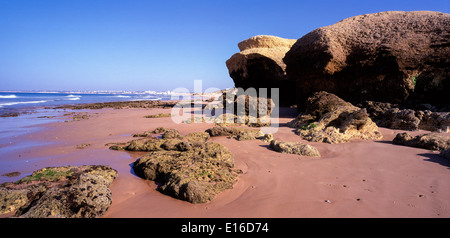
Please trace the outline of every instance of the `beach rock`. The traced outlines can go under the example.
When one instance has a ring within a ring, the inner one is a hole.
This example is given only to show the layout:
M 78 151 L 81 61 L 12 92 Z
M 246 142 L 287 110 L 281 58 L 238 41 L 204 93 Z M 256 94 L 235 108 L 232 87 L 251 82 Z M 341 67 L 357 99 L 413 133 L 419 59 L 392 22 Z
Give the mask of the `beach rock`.
M 442 131 L 447 132 L 450 127 L 450 112 L 434 112 L 427 110 L 399 109 L 400 105 L 380 102 L 367 101 L 358 105 L 362 107 L 366 108 L 370 116 L 378 126 L 394 129 L 411 130 L 416 130 L 420 129 L 432 131 Z
M 415 130 L 419 129 L 420 119 L 416 117 L 415 112 L 414 110 L 410 109 L 403 109 L 403 110 L 396 108 L 392 108 L 387 110 L 386 111 L 383 116 L 384 116 L 383 120 L 378 125 L 382 127 L 385 127 L 393 129 L 411 130 Z
M 450 15 L 445 13 L 425 11 L 404 12 L 400 11 L 391 11 L 355 16 L 341 21 L 332 25 L 316 29 L 300 38 L 285 55 L 286 73 L 290 81 L 296 81 L 298 100 L 298 106 L 302 106 L 305 99 L 315 92 L 320 91 L 326 91 L 337 95 L 347 101 L 355 103 L 367 100 L 395 103 L 402 103 L 410 99 L 414 101 L 425 102 L 435 105 L 449 105 L 450 77 L 450 27 Z
M 239 171 L 233 169 L 234 165 L 233 157 L 230 151 L 225 147 L 220 144 L 208 141 L 211 136 L 209 132 L 193 132 L 181 137 L 176 130 L 171 129 L 167 129 L 162 139 L 152 137 L 135 140 L 125 143 L 118 143 L 109 149 L 136 151 L 146 151 L 151 152 L 133 162 L 133 169 L 136 175 L 142 178 L 155 181 L 160 184 L 158 190 L 163 193 L 192 203 L 204 203 L 213 199 L 215 195 L 226 189 L 231 189 L 235 181 Z M 212 130 L 212 135 L 216 135 L 216 130 Z M 235 133 L 240 130 L 236 130 L 231 133 Z
M 162 127 L 157 127 L 157 128 L 151 131 L 146 131 L 142 133 L 139 133 L 133 134 L 133 137 L 151 137 L 155 134 L 158 134 L 166 132 L 169 129 Z
M 14 183 L 6 183 L 1 185 L 0 190 L 0 201 L 1 213 L 14 212 L 16 216 L 28 218 L 85 218 L 102 217 L 112 203 L 111 193 L 109 187 L 117 175 L 117 171 L 108 166 L 99 165 L 77 166 L 50 167 L 35 171 L 32 175 L 26 177 Z
M 252 37 L 241 42 L 238 45 L 240 52 L 235 54 L 225 62 L 229 71 L 229 75 L 233 80 L 236 87 L 240 87 L 244 89 L 254 88 L 258 91 L 261 88 L 280 88 L 280 105 L 292 105 L 295 101 L 295 82 L 287 79 L 285 73 L 286 66 L 282 59 L 296 40 L 279 38 L 275 36 L 260 35 Z M 267 91 L 270 95 L 270 90 Z
M 1 188 L 0 186 L 0 214 L 4 214 L 6 213 L 18 211 L 20 209 L 30 202 L 27 195 L 29 191 L 26 189 L 11 189 Z
M 266 97 L 261 97 L 256 96 L 256 93 L 251 93 L 250 95 L 245 92 L 241 91 L 237 89 L 229 90 L 225 91 L 221 98 L 221 104 L 216 108 L 225 109 L 226 113 L 222 114 L 219 118 L 221 122 L 234 123 L 240 123 L 255 127 L 270 126 L 270 118 L 273 109 L 277 106 L 274 101 L 270 98 Z
M 450 149 L 450 137 L 447 136 L 441 133 L 429 133 L 418 135 L 414 137 L 409 134 L 410 133 L 405 132 L 397 134 L 393 141 L 394 144 L 414 147 L 427 149 L 432 150 L 446 150 Z
M 192 145 L 206 142 L 210 137 L 209 133 L 205 132 L 196 132 L 190 133 L 185 136 L 180 136 L 177 130 L 173 129 L 166 129 L 166 130 L 161 139 L 154 137 L 150 137 L 139 139 L 134 140 L 124 143 L 113 143 L 109 148 L 112 150 L 140 151 L 148 151 L 146 152 L 155 151 L 166 150 L 185 151 L 191 149 Z
M 73 105 L 67 105 L 55 107 L 54 109 L 72 109 L 76 110 L 85 109 L 93 109 L 112 108 L 116 109 L 131 108 L 157 108 L 170 109 L 178 103 L 173 101 L 147 100 L 141 100 L 139 101 L 125 101 L 111 102 L 93 103 Z
M 420 120 L 419 129 L 427 130 L 432 131 L 437 131 L 450 132 L 450 112 L 434 112 L 427 110 L 423 111 L 416 111 L 416 115 L 419 119 Z
M 179 133 L 176 129 L 169 129 L 163 133 L 162 138 L 165 139 L 170 139 L 179 138 L 181 137 Z
M 5 173 L 0 176 L 14 177 L 18 176 L 22 173 L 16 171 L 16 172 Z
M 245 127 L 233 126 L 216 126 L 206 130 L 206 132 L 210 134 L 211 137 L 222 136 L 227 136 L 233 138 L 234 138 L 239 141 L 250 140 L 259 139 L 263 139 L 264 135 L 260 130 L 244 128 Z
M 320 157 L 320 153 L 319 152 L 315 147 L 299 142 L 284 142 L 277 140 L 272 140 L 270 143 L 270 148 L 274 149 L 276 151 L 283 153 L 295 154 L 299 155 L 316 157 Z
M 133 169 L 138 176 L 142 178 L 159 182 L 162 185 L 157 189 L 165 194 L 193 203 L 204 203 L 213 199 L 215 195 L 226 189 L 231 189 L 236 180 L 237 174 L 233 171 L 234 163 L 233 157 L 227 148 L 217 143 L 211 142 L 205 142 L 194 147 L 190 150 L 184 151 L 154 151 L 138 159 L 133 165 Z
M 381 139 L 382 136 L 378 129 L 377 125 L 370 119 L 365 109 L 358 108 L 336 96 L 326 92 L 322 91 L 314 94 L 312 97 L 308 98 L 305 112 L 300 114 L 296 119 L 288 123 L 288 126 L 297 128 L 296 133 L 304 139 L 314 142 L 323 142 L 333 144 L 347 142 L 353 139 L 362 139 L 366 140 L 373 139 Z

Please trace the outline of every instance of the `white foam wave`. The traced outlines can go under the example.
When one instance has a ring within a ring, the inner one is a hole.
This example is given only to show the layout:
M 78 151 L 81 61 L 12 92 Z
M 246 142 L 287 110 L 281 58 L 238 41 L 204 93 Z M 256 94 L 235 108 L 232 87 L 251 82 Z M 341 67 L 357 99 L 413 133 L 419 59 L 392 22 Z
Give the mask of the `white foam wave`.
M 118 95 L 114 97 L 123 98 L 130 98 L 131 96 L 122 95 Z
M 17 96 L 13 94 L 11 95 L 0 95 L 0 98 L 6 99 L 9 98 L 17 98 Z
M 80 100 L 81 98 L 81 96 L 77 95 L 69 95 L 65 97 L 68 99 L 66 100 Z
M 4 103 L 0 104 L 0 107 L 9 106 L 20 104 L 31 104 L 44 103 L 49 101 L 41 100 L 39 101 L 32 101 L 20 102 L 16 102 Z
M 79 100 L 82 98 L 78 97 L 72 97 L 70 98 L 66 99 L 68 100 Z

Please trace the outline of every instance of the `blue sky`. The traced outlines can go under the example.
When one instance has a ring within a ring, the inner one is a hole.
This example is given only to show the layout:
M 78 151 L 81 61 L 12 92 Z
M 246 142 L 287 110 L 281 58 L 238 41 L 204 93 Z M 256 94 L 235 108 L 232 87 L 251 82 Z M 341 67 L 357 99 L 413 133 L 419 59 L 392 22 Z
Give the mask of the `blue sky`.
M 319 27 L 330 25 L 349 17 L 363 14 L 394 10 L 408 11 L 417 10 L 428 10 L 449 13 L 450 0 L 418 1 L 411 0 L 345 1 L 319 1 L 211 0 L 207 1 L 93 0 L 0 0 L 0 90 L 172 90 L 178 87 L 193 89 L 193 80 L 203 80 L 203 88 L 211 87 L 222 88 L 232 87 L 233 83 L 224 62 L 238 51 L 237 43 L 252 36 L 264 34 L 296 39 Z

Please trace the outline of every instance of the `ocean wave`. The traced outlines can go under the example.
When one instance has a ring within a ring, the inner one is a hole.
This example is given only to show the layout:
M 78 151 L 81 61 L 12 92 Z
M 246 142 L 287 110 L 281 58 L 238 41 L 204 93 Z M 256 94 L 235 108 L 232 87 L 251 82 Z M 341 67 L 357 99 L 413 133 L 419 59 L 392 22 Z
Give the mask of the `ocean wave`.
M 81 96 L 77 95 L 69 95 L 65 97 L 68 99 L 66 100 L 80 100 L 81 98 Z
M 2 103 L 1 102 L 0 107 L 9 106 L 20 104 L 31 104 L 44 103 L 49 101 L 41 100 L 39 101 L 32 101 L 18 102 Z
M 129 98 L 132 96 L 122 95 L 118 95 L 113 97 L 124 98 Z
M 15 98 L 17 98 L 17 96 L 13 94 L 11 95 L 0 95 L 0 99 Z

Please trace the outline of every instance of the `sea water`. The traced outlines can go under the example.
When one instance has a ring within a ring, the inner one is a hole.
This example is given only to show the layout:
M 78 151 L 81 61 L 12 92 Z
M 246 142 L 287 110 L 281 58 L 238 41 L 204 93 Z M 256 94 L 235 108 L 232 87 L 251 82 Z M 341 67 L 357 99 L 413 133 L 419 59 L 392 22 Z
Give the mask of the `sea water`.
M 171 94 L 167 93 L 87 93 L 61 92 L 0 92 L 0 115 L 10 114 L 15 116 L 0 117 L 0 183 L 7 181 L 13 181 L 18 178 L 9 178 L 1 175 L 6 172 L 10 172 L 21 167 L 21 162 L 26 163 L 17 158 L 17 161 L 10 158 L 6 158 L 11 152 L 24 150 L 25 147 L 29 149 L 35 146 L 41 146 L 47 142 L 39 141 L 26 141 L 18 140 L 17 136 L 36 132 L 42 129 L 41 125 L 65 120 L 63 116 L 68 110 L 52 109 L 59 106 L 88 103 L 146 100 L 171 100 Z
M 87 103 L 112 102 L 117 101 L 151 100 L 168 100 L 171 96 L 170 94 L 156 93 L 151 94 L 149 93 L 129 93 L 125 94 L 109 93 L 66 93 L 56 92 L 52 93 L 46 92 L 0 92 L 0 114 L 6 111 L 10 111 L 27 108 L 46 107 L 52 107 L 66 105 L 70 104 Z

